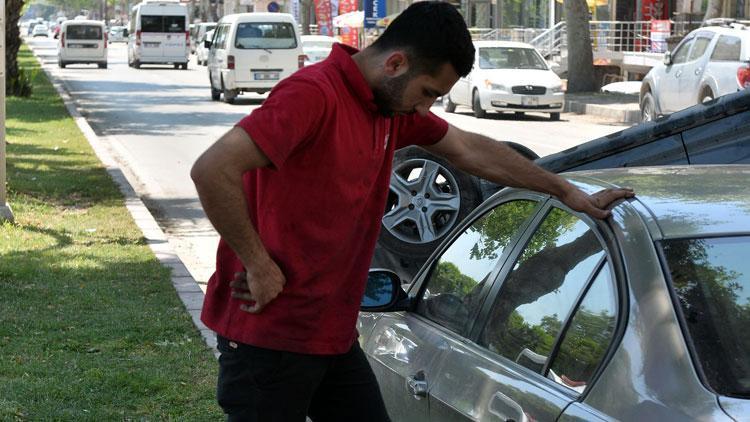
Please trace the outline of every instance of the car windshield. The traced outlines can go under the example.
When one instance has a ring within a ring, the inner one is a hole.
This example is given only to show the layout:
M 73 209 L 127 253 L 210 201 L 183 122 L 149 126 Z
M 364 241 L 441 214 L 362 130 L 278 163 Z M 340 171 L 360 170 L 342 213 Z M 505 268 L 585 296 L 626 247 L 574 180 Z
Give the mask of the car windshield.
M 743 334 L 750 323 L 750 260 L 746 258 L 750 245 L 750 237 L 728 237 L 724 238 L 684 239 L 663 241 L 662 245 L 672 280 L 672 286 L 678 299 L 697 357 L 709 386 L 721 395 L 750 398 L 750 337 Z
M 241 49 L 290 49 L 298 47 L 293 27 L 290 23 L 282 22 L 248 22 L 246 23 L 240 23 L 237 27 L 235 42 L 235 47 Z
M 502 47 L 481 47 L 478 52 L 479 58 L 479 68 L 484 69 L 529 69 L 548 70 L 547 66 L 545 62 L 535 50 L 530 48 Z
M 100 40 L 102 37 L 102 32 L 101 27 L 92 25 L 69 25 L 66 31 L 67 35 L 66 35 L 69 40 Z

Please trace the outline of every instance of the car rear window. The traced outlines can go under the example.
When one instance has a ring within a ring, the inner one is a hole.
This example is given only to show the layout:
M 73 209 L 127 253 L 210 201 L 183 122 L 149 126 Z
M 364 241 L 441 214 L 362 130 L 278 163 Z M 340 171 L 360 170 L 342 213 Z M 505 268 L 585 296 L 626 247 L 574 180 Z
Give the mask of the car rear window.
M 750 248 L 750 237 L 729 237 L 723 238 L 684 239 L 663 241 L 662 245 L 676 295 L 696 354 L 695 358 L 702 368 L 706 381 L 713 390 L 722 395 L 746 398 L 750 397 L 750 336 L 746 336 L 746 329 L 750 324 L 750 262 L 747 258 L 747 252 Z
M 69 25 L 66 30 L 66 35 L 67 39 L 72 40 L 98 40 L 102 39 L 102 31 L 101 27 L 97 26 L 89 25 Z
M 235 47 L 241 49 L 290 49 L 298 47 L 293 26 L 289 23 L 283 22 L 248 22 L 238 24 L 235 39 Z
M 185 16 L 172 16 L 150 15 L 141 15 L 141 28 L 142 32 L 174 33 L 185 32 Z

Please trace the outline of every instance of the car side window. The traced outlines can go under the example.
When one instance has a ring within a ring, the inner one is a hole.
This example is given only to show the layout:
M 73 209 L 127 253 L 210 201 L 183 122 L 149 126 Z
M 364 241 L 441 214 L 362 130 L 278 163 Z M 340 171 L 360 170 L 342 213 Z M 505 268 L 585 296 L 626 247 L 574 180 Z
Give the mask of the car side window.
M 537 205 L 537 201 L 527 200 L 516 200 L 501 204 L 477 220 L 462 233 L 434 264 L 419 303 L 415 312 L 461 335 L 467 335 L 475 316 L 482 304 L 482 289 L 491 282 L 491 276 L 511 241 L 519 235 L 526 221 L 533 215 Z
M 225 48 L 225 46 L 226 34 L 228 29 L 228 25 L 220 25 L 217 31 L 215 42 L 215 44 L 217 49 L 221 49 Z
M 695 39 L 693 50 L 690 53 L 688 60 L 689 61 L 697 60 L 704 55 L 712 39 L 704 36 L 700 36 Z
M 686 62 L 690 48 L 693 44 L 694 40 L 693 38 L 686 40 L 679 45 L 675 51 L 672 56 L 672 64 L 678 64 Z
M 487 320 L 478 340 L 479 344 L 500 355 L 541 374 L 564 323 L 575 306 L 578 298 L 606 253 L 594 233 L 586 223 L 568 212 L 558 208 L 552 208 L 527 244 L 504 281 L 490 310 Z
M 713 52 L 710 59 L 712 61 L 740 61 L 741 48 L 742 44 L 740 38 L 732 36 L 722 35 L 719 39 Z
M 609 268 L 605 262 L 572 318 L 566 330 L 557 353 L 550 366 L 547 377 L 579 393 L 583 392 L 603 358 L 609 345 L 614 337 L 617 309 L 617 295 Z

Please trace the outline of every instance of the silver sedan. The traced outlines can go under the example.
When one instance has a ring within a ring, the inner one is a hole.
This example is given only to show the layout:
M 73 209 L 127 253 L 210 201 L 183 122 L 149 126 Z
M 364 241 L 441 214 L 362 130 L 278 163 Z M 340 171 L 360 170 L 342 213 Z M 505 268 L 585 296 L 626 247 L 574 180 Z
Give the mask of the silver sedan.
M 394 421 L 444 421 L 475 420 L 499 421 L 648 420 L 746 420 L 750 412 L 750 339 L 744 331 L 750 322 L 750 166 L 699 166 L 601 170 L 567 174 L 569 180 L 589 193 L 613 186 L 634 187 L 637 197 L 615 205 L 608 221 L 596 221 L 570 210 L 554 198 L 523 190 L 505 189 L 484 202 L 447 237 L 405 291 L 394 272 L 371 269 L 359 322 L 360 340 L 379 381 L 389 411 Z

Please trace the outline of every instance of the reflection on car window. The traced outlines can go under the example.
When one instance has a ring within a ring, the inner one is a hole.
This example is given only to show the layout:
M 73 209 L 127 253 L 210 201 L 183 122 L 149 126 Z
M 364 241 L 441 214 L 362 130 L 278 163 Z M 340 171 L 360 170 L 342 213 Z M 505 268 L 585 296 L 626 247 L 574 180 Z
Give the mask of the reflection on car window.
M 750 323 L 750 261 L 746 258 L 750 246 L 750 237 L 734 237 L 729 238 L 667 240 L 663 242 L 664 252 L 671 275 L 672 283 L 684 315 L 686 324 L 708 383 L 718 394 L 750 398 L 750 338 L 745 332 Z
M 554 207 L 534 234 L 502 286 L 488 317 L 487 322 L 480 336 L 479 343 L 492 351 L 540 373 L 542 370 L 564 321 L 575 305 L 577 298 L 594 271 L 604 252 L 593 231 L 582 220 L 560 209 Z
M 66 32 L 66 36 L 68 40 L 98 40 L 102 39 L 102 32 L 101 27 L 92 25 L 68 25 Z
M 672 63 L 677 64 L 684 63 L 687 59 L 690 48 L 695 40 L 693 39 L 688 39 L 678 46 L 676 50 L 672 56 Z
M 695 60 L 703 56 L 707 48 L 711 41 L 711 38 L 703 37 L 698 37 L 694 43 L 694 47 L 690 53 L 688 60 L 689 61 Z
M 460 334 L 466 335 L 471 321 L 481 305 L 481 291 L 511 241 L 515 238 L 535 209 L 536 202 L 528 200 L 518 200 L 502 204 L 473 223 L 442 255 L 436 263 L 429 278 L 425 292 L 417 307 L 418 313 Z
M 492 47 L 481 47 L 478 51 L 479 67 L 482 69 L 528 69 L 547 70 L 547 66 L 545 62 L 534 49 L 528 48 Z
M 719 39 L 711 57 L 711 61 L 740 61 L 741 45 L 741 39 L 737 37 L 722 35 Z
M 558 352 L 551 365 L 547 377 L 577 392 L 582 393 L 602 359 L 613 337 L 615 328 L 617 307 L 616 296 L 609 268 L 604 265 L 590 287 L 580 306 L 576 311 L 565 333 Z

